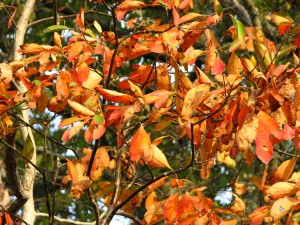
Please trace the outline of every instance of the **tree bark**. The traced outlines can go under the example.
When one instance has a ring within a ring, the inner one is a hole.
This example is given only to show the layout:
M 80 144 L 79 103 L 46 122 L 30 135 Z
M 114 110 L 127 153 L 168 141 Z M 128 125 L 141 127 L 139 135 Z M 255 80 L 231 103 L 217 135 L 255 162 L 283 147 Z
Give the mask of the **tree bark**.
M 25 193 L 27 200 L 23 207 L 23 211 L 22 218 L 25 221 L 29 224 L 34 224 L 35 218 L 35 213 L 33 197 L 33 188 L 36 170 L 28 163 L 25 168 L 24 176 L 21 180 L 21 187 Z M 27 27 L 30 16 L 33 11 L 35 0 L 27 0 L 23 8 L 22 13 L 17 23 L 15 38 L 13 49 L 13 56 L 14 60 L 19 60 L 23 57 L 18 51 L 22 44 L 23 46 Z M 36 147 L 31 128 L 21 125 L 21 131 L 24 142 L 29 134 L 34 147 L 34 151 L 33 156 L 31 160 L 35 165 L 36 161 Z M 27 104 L 22 104 L 21 109 L 22 115 L 20 115 L 24 121 L 29 122 L 29 116 L 30 112 Z M 27 90 L 25 86 L 22 82 L 18 82 L 17 85 L 18 91 L 24 94 Z

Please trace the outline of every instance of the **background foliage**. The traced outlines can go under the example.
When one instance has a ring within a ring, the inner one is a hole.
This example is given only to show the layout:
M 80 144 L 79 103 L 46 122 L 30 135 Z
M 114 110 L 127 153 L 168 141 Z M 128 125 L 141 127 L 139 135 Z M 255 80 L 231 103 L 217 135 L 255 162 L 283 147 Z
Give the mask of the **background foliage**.
M 23 176 L 25 167 L 33 154 L 30 140 L 23 142 L 17 126 L 25 126 L 33 129 L 37 150 L 37 173 L 34 186 L 34 204 L 36 212 L 36 224 L 56 223 L 61 218 L 65 218 L 67 223 L 74 221 L 85 221 L 100 224 L 108 223 L 115 214 L 120 214 L 137 223 L 194 224 L 238 224 L 258 224 L 262 222 L 277 224 L 296 224 L 299 220 L 299 166 L 297 162 L 299 155 L 299 61 L 300 34 L 299 15 L 300 6 L 298 1 L 187 1 L 149 1 L 36 1 L 28 26 L 24 44 L 19 48 L 25 59 L 13 62 L 12 52 L 15 36 L 16 24 L 23 10 L 24 1 L 2 1 L 0 14 L 2 22 L 0 43 L 1 77 L 1 132 L 3 149 L 9 147 L 10 139 L 21 156 L 16 156 L 18 176 Z M 31 111 L 29 124 L 18 118 L 23 102 L 27 102 Z M 8 205 L 2 205 L 2 220 L 16 219 L 16 213 L 11 211 Z M 29 91 L 21 93 L 16 90 L 15 81 L 23 82 Z M 3 179 L 9 187 L 9 175 Z

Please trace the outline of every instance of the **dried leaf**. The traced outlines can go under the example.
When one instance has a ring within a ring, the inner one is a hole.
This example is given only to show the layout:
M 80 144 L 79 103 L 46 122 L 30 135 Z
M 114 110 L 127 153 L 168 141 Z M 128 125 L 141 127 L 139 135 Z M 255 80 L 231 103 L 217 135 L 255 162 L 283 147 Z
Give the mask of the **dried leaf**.
M 209 91 L 210 90 L 210 86 L 206 84 L 201 84 L 189 90 L 186 95 L 184 99 L 182 110 L 180 114 L 180 118 L 181 117 L 183 121 L 187 121 L 191 118 L 192 114 L 196 111 L 196 109 L 203 100 L 207 97 L 206 95 Z

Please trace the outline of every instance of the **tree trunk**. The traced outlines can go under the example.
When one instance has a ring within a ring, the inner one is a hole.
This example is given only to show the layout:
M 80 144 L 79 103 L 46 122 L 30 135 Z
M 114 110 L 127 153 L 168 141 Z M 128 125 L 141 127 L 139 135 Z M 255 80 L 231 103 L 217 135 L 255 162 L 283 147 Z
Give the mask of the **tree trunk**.
M 30 164 L 27 164 L 25 170 L 24 176 L 21 180 L 22 187 L 25 194 L 28 199 L 24 205 L 23 210 L 22 219 L 29 224 L 34 224 L 35 218 L 35 213 L 33 197 L 33 188 L 35 175 L 36 171 Z M 27 0 L 22 11 L 22 14 L 19 19 L 17 23 L 14 46 L 14 50 L 13 54 L 14 60 L 20 60 L 22 57 L 18 51 L 21 45 L 23 45 L 27 28 L 28 21 L 30 16 L 33 11 L 34 3 L 35 5 L 35 0 Z M 33 156 L 31 160 L 35 165 L 36 161 L 36 147 L 31 128 L 21 125 L 21 131 L 24 143 L 28 135 L 29 135 L 33 144 L 34 150 Z M 29 114 L 30 112 L 27 104 L 21 104 L 22 115 L 21 116 L 23 120 L 29 123 Z M 22 93 L 26 92 L 27 90 L 25 86 L 22 82 L 18 82 L 17 85 L 18 91 Z

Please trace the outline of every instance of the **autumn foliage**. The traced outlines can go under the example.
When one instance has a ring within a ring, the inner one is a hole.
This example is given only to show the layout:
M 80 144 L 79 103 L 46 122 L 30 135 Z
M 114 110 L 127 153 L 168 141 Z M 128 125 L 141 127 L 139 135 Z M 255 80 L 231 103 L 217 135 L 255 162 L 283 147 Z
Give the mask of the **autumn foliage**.
M 68 144 L 80 136 L 84 137 L 86 147 L 76 151 L 76 156 L 69 154 L 60 166 L 67 170 L 60 184 L 73 199 L 80 199 L 90 190 L 94 192 L 96 200 L 103 201 L 109 210 L 103 212 L 107 224 L 119 210 L 134 215 L 137 208 L 144 208 L 144 213 L 135 216 L 144 224 L 155 224 L 162 221 L 165 225 L 178 224 L 182 225 L 195 224 L 260 224 L 264 221 L 273 224 L 296 224 L 300 202 L 300 175 L 297 164 L 300 148 L 300 85 L 299 34 L 300 24 L 280 13 L 274 13 L 265 17 L 277 27 L 279 36 L 291 36 L 289 51 L 285 54 L 288 60 L 277 62 L 279 47 L 266 37 L 260 28 L 246 26 L 233 15 L 225 13 L 220 3 L 214 0 L 211 15 L 196 13 L 192 0 L 172 1 L 145 1 L 125 0 L 109 10 L 114 18 L 112 31 L 103 31 L 98 21 L 86 26 L 85 9 L 81 8 L 75 20 L 76 29 L 60 25 L 49 26 L 43 31 L 53 36 L 53 45 L 28 43 L 19 47 L 24 59 L 0 64 L 0 100 L 1 122 L 0 133 L 4 137 L 16 131 L 17 117 L 13 116 L 21 103 L 26 102 L 34 114 L 65 115 L 55 127 L 63 131 L 60 142 Z M 225 205 L 215 199 L 218 193 L 206 194 L 209 188 L 204 181 L 211 179 L 215 166 L 221 166 L 235 174 L 227 186 L 231 200 L 230 204 Z M 158 19 L 125 17 L 138 10 L 146 10 L 161 7 L 169 13 L 170 21 L 166 23 Z M 264 200 L 256 208 L 249 210 L 243 196 L 247 195 L 249 183 Z M 219 41 L 215 36 L 214 30 L 216 26 L 223 25 L 223 20 L 230 21 L 230 25 Z M 261 168 L 260 175 L 251 174 L 240 176 L 241 167 L 250 169 L 255 166 Z M 21 82 L 28 88 L 26 93 L 17 92 L 12 83 L 17 80 Z M 184 140 L 185 144 L 174 150 L 167 147 Z M 281 161 L 276 169 L 271 167 L 272 160 L 279 157 Z M 108 136 L 114 140 L 110 145 L 103 144 Z M 205 62 L 198 67 L 195 61 L 200 58 Z M 31 152 L 23 152 L 28 161 L 31 157 Z M 98 4 L 107 4 L 101 1 L 93 1 Z M 109 179 L 103 174 L 108 174 L 114 179 Z M 285 145 L 293 146 L 283 150 Z M 120 35 L 119 28 L 125 31 Z M 199 48 L 199 42 L 205 47 Z

